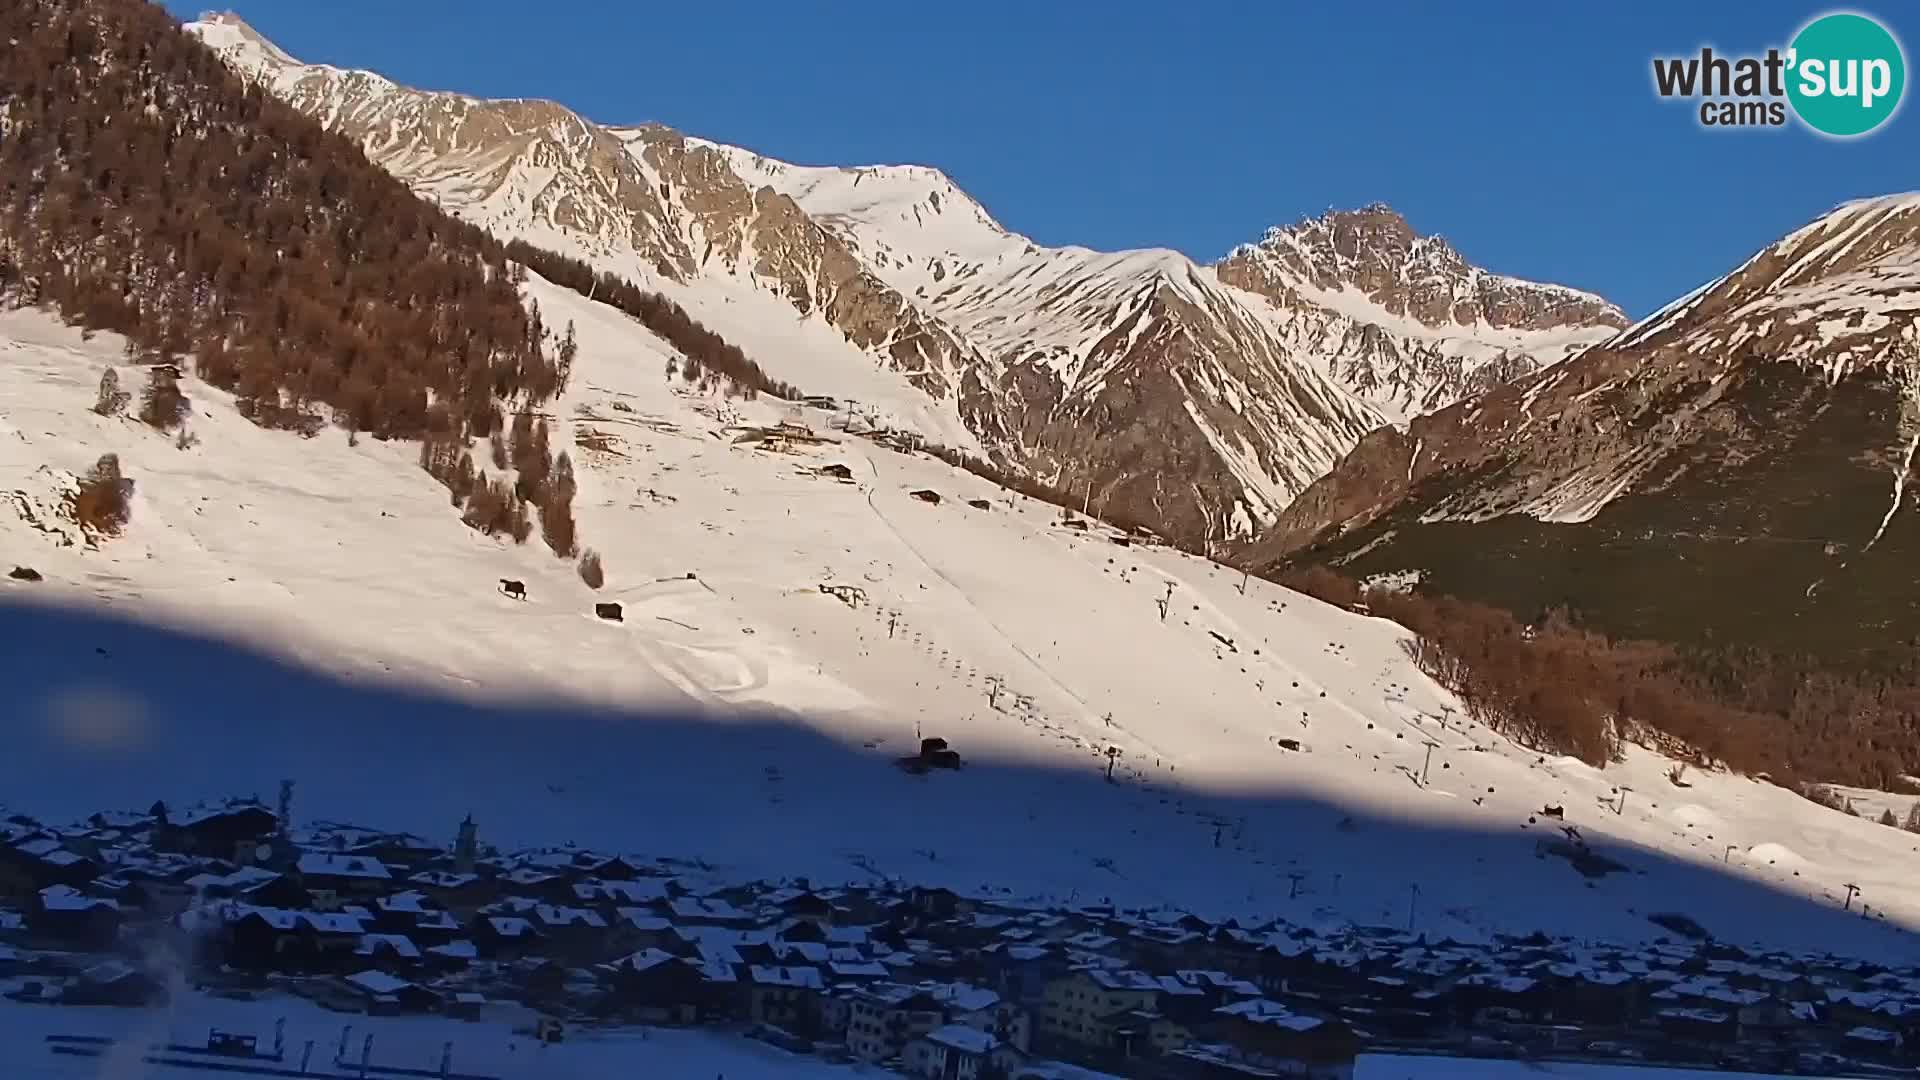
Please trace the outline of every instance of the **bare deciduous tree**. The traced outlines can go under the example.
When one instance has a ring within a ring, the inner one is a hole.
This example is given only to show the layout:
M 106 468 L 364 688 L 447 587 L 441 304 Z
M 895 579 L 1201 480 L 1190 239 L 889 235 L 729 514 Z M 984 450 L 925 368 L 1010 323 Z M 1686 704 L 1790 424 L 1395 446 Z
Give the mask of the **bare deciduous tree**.
M 117 454 L 104 454 L 80 481 L 71 507 L 74 518 L 82 527 L 97 535 L 116 536 L 131 519 L 131 499 L 135 483 L 123 475 Z

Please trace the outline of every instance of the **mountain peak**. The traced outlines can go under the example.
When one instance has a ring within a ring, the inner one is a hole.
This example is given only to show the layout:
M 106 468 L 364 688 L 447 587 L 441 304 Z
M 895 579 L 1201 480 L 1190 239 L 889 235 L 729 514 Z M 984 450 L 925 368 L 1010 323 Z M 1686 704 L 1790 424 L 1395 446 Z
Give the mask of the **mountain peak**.
M 1577 290 L 1505 276 L 1472 265 L 1441 236 L 1418 234 L 1400 213 L 1381 200 L 1352 209 L 1334 209 L 1268 230 L 1259 242 L 1238 247 L 1214 267 L 1223 281 L 1266 297 L 1299 340 L 1312 341 L 1317 352 L 1336 358 L 1336 376 L 1378 405 L 1407 414 L 1427 412 L 1557 362 L 1628 325 L 1624 312 L 1597 296 Z
M 1352 209 L 1330 207 L 1318 218 L 1302 218 L 1303 223 L 1315 221 L 1343 221 L 1370 220 L 1390 222 L 1406 226 L 1406 218 L 1385 201 L 1376 200 Z
M 1617 329 L 1628 324 L 1622 311 L 1597 296 L 1553 284 L 1534 282 L 1494 273 L 1469 263 L 1443 236 L 1418 234 L 1399 212 L 1376 200 L 1353 210 L 1331 209 L 1318 216 L 1303 217 L 1293 225 L 1270 227 L 1260 242 L 1235 249 L 1219 265 L 1222 274 L 1237 284 L 1276 299 L 1286 293 L 1359 293 L 1394 316 L 1410 318 L 1429 329 L 1481 325 L 1502 330 L 1551 330 L 1595 326 Z
M 1354 208 L 1329 207 L 1318 215 L 1303 215 L 1290 225 L 1270 227 L 1266 235 L 1307 233 L 1325 230 L 1363 228 L 1384 229 L 1411 239 L 1419 239 L 1420 235 L 1413 229 L 1404 216 L 1386 202 L 1376 200 Z
M 186 24 L 185 29 L 216 50 L 241 55 L 256 63 L 262 62 L 275 67 L 299 66 L 299 62 L 254 28 L 234 11 L 203 12 L 195 21 Z

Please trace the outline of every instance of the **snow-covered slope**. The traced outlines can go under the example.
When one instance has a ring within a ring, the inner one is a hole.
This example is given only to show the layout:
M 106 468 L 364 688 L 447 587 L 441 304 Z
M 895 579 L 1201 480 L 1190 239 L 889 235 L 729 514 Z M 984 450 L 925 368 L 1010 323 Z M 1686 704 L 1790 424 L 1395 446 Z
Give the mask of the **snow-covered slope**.
M 1468 266 L 1440 242 L 1424 242 L 1400 291 L 1417 295 L 1435 281 L 1461 294 L 1442 316 L 1394 300 L 1372 278 L 1373 256 L 1313 268 L 1274 258 L 1249 273 L 1239 252 L 1215 270 L 1172 251 L 1101 252 L 1040 246 L 1005 229 L 942 172 L 916 165 L 843 168 L 793 165 L 656 126 L 605 128 L 548 102 L 479 100 L 400 87 L 376 75 L 297 63 L 233 16 L 213 16 L 189 26 L 240 71 L 330 127 L 356 137 L 374 160 L 460 216 L 660 288 L 745 348 L 771 373 L 813 393 L 855 399 L 880 422 L 903 426 L 1076 491 L 1192 543 L 1250 537 L 1373 427 L 1534 369 L 1625 320 L 1595 298 L 1491 275 Z M 1345 305 L 1340 291 L 1358 282 L 1367 304 Z M 1534 310 L 1544 294 L 1561 304 L 1551 320 Z
M 661 345 L 619 314 L 534 279 L 528 286 L 552 325 L 574 322 L 581 347 L 570 391 L 552 416 L 577 462 L 581 540 L 605 555 L 609 582 L 596 594 L 535 541 L 521 548 L 467 531 L 406 446 L 263 431 L 242 420 L 220 394 L 189 380 L 196 447 L 88 411 L 101 370 L 121 356 L 112 336 L 88 340 L 34 311 L 0 314 L 0 563 L 35 566 L 45 583 L 0 582 L 1 674 L 16 705 L 13 752 L 0 757 L 0 791 L 48 816 L 300 783 L 303 813 L 441 833 L 471 809 L 500 844 L 578 843 L 704 859 L 737 873 L 856 881 L 871 873 L 1023 896 L 1172 904 L 1210 915 L 1404 924 L 1445 935 L 1531 928 L 1624 940 L 1661 933 L 1644 916 L 1678 908 L 1728 938 L 1882 951 L 1907 947 L 1886 923 L 1920 921 L 1914 838 L 1734 776 L 1698 776 L 1684 792 L 1665 784 L 1665 762 L 1643 751 L 1608 772 L 1528 753 L 1467 722 L 1405 659 L 1400 630 L 1164 549 L 1124 545 L 938 463 L 847 438 L 789 455 L 733 442 L 731 424 L 787 419 L 786 406 L 702 398 L 664 377 Z M 10 509 L 19 501 L 58 508 L 54 485 L 111 451 L 137 483 L 133 523 L 119 540 L 66 546 Z M 1548 803 L 1624 869 L 1589 882 L 1551 851 L 1562 830 L 1537 814 Z M 937 733 L 969 759 L 967 770 L 911 778 L 890 760 Z M 1837 914 L 1837 889 L 1857 883 L 1872 916 Z M 621 624 L 592 617 L 600 599 L 624 604 Z M 501 596 L 498 578 L 526 581 L 525 603 Z M 851 483 L 810 471 L 845 463 Z M 861 589 L 851 606 L 820 586 Z
M 1756 253 L 1737 269 L 1670 304 L 1607 343 L 1616 350 L 1650 346 L 1721 355 L 1725 363 L 1746 352 L 1810 362 L 1834 378 L 1885 363 L 1889 344 L 1903 339 L 1911 345 L 1920 315 L 1920 191 L 1846 203 Z
M 883 166 L 849 167 L 794 165 L 726 144 L 694 140 L 725 156 L 733 170 L 750 184 L 770 186 L 791 197 L 817 220 L 838 232 L 875 271 L 904 291 L 913 291 L 993 263 L 1014 260 L 1036 248 L 1032 242 L 1005 229 L 981 206 L 941 171 L 926 166 Z

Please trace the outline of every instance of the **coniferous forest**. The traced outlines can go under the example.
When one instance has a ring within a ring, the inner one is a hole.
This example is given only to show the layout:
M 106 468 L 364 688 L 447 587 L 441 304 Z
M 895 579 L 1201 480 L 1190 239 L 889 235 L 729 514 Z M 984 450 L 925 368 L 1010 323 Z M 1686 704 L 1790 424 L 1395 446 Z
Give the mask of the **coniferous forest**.
M 538 403 L 558 392 L 561 372 L 543 347 L 543 329 L 521 304 L 501 243 L 427 204 L 366 158 L 355 145 L 232 75 L 212 52 L 183 33 L 163 9 L 137 0 L 15 0 L 0 7 L 0 33 L 10 44 L 0 56 L 0 288 L 11 302 L 45 305 L 87 329 L 124 334 L 137 361 L 161 365 L 188 361 L 201 379 L 232 391 L 257 423 L 312 432 L 329 421 L 382 438 L 412 438 L 434 433 L 485 437 L 504 424 L 507 402 Z

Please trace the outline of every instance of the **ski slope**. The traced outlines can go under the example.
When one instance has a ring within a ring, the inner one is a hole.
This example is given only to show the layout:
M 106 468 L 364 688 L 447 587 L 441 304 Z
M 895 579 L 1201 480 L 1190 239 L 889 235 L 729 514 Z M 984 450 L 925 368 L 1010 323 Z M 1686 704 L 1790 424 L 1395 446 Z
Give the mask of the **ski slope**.
M 1767 784 L 1700 773 L 1675 788 L 1662 758 L 1640 750 L 1607 771 L 1527 752 L 1474 725 L 1405 659 L 1400 629 L 1185 556 L 1063 527 L 1059 512 L 943 466 L 826 429 L 829 415 L 775 402 L 730 402 L 665 378 L 665 347 L 619 313 L 533 279 L 548 327 L 575 323 L 580 350 L 568 396 L 550 410 L 555 445 L 573 448 L 581 542 L 603 553 L 609 580 L 596 594 L 535 538 L 522 547 L 469 532 L 408 445 L 261 431 L 237 416 L 223 394 L 189 380 L 197 447 L 89 411 L 101 370 L 121 357 L 117 338 L 83 336 L 37 312 L 0 313 L 0 566 L 35 566 L 45 582 L 0 581 L 1 672 L 15 704 L 0 765 L 0 800 L 47 817 L 299 785 L 299 813 L 447 836 L 469 810 L 500 846 L 563 843 L 701 860 L 729 875 L 858 882 L 882 875 L 1026 901 L 1169 905 L 1215 918 L 1393 925 L 1468 940 L 1513 930 L 1631 941 L 1663 934 L 1645 916 L 1678 910 L 1727 939 L 1887 956 L 1911 952 L 1920 837 L 1822 809 Z M 56 530 L 59 485 L 109 451 L 137 483 L 132 526 L 98 550 L 64 546 L 20 513 Z M 731 441 L 739 425 L 794 418 L 840 441 L 783 454 Z M 1565 837 L 1546 804 L 1625 869 L 1590 881 L 1540 846 Z M 891 766 L 922 735 L 945 737 L 970 763 L 964 771 L 913 778 Z M 601 600 L 623 603 L 623 623 L 593 618 Z M 856 586 L 865 602 L 845 604 L 820 586 Z M 501 595 L 499 578 L 525 581 L 524 603 Z M 834 462 L 853 471 L 848 483 L 811 471 Z

